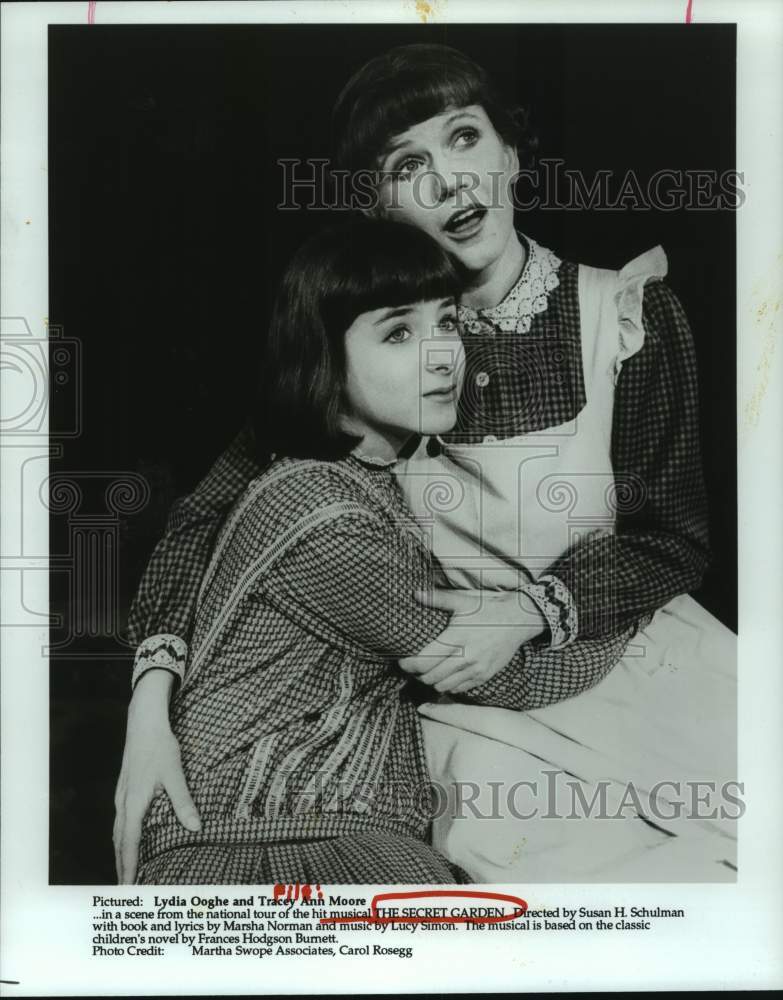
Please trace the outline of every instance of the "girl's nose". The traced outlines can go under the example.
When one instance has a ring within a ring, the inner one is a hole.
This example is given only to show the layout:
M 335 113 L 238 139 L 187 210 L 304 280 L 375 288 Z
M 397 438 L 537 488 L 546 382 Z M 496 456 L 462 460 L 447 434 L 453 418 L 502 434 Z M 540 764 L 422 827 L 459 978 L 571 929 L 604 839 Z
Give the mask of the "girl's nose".
M 454 371 L 457 363 L 457 358 L 459 351 L 458 347 L 445 344 L 440 344 L 436 346 L 428 346 L 426 349 L 426 359 L 425 363 L 428 371 L 437 374 L 449 374 Z

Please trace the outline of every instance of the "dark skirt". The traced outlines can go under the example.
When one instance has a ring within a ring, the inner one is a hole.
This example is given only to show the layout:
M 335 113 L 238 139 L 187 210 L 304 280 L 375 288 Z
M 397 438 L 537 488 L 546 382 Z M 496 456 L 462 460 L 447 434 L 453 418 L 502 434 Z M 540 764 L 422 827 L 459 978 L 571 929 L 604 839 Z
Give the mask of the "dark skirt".
M 354 835 L 314 841 L 286 841 L 269 844 L 221 844 L 188 846 L 172 849 L 153 858 L 140 868 L 137 878 L 138 884 L 221 885 L 227 884 L 262 885 L 280 883 L 339 884 L 418 884 L 465 884 L 472 881 L 464 870 L 448 861 L 424 841 L 393 834 L 367 832 Z

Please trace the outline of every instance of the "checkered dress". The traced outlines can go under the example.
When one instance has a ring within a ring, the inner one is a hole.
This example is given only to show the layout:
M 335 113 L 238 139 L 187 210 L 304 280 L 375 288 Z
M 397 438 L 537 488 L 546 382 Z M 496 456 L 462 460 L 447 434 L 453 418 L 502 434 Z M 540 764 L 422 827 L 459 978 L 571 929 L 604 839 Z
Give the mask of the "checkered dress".
M 292 840 L 268 844 L 201 844 L 176 848 L 154 857 L 141 869 L 139 883 L 159 885 L 226 885 L 315 884 L 332 886 L 361 884 L 384 885 L 402 884 L 419 885 L 471 883 L 470 876 L 459 866 L 448 861 L 425 842 L 415 838 L 375 831 L 305 842 Z
M 431 585 L 432 564 L 419 532 L 407 514 L 391 471 L 350 458 L 334 463 L 282 460 L 253 482 L 225 526 L 202 584 L 192 641 L 190 668 L 171 705 L 171 726 L 179 742 L 186 779 L 203 821 L 197 835 L 182 829 L 166 796 L 157 797 L 145 818 L 140 857 L 141 881 L 170 881 L 183 864 L 190 881 L 248 877 L 247 865 L 281 880 L 315 870 L 311 851 L 324 853 L 326 867 L 317 873 L 324 882 L 329 871 L 352 875 L 348 881 L 374 882 L 382 872 L 391 880 L 454 881 L 457 873 L 425 844 L 432 806 L 415 693 L 396 661 L 420 649 L 444 628 L 446 615 L 415 602 L 414 590 Z M 379 867 L 372 851 L 365 862 L 348 869 L 340 839 L 374 833 L 402 860 L 397 870 Z

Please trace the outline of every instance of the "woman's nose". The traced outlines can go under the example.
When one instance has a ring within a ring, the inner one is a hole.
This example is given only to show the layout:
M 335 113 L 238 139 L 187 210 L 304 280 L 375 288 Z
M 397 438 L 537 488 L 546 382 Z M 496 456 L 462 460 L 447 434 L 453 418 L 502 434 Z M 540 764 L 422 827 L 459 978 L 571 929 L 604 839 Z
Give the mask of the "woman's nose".
M 433 157 L 431 170 L 432 174 L 432 182 L 433 199 L 439 204 L 455 196 L 457 192 L 468 185 L 469 179 L 468 172 L 457 170 L 449 157 Z

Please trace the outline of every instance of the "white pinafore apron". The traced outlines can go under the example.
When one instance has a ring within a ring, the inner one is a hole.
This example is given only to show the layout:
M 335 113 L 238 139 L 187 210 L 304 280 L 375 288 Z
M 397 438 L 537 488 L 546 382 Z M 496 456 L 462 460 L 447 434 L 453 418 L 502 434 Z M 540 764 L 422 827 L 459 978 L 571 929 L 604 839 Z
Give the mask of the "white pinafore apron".
M 726 783 L 736 779 L 736 637 L 693 600 L 683 595 L 661 609 L 606 678 L 589 691 L 546 708 L 525 712 L 450 703 L 446 699 L 420 707 L 432 780 L 443 789 L 442 812 L 434 824 L 434 846 L 471 873 L 476 882 L 663 881 L 722 881 L 734 879 L 737 805 L 726 798 Z M 611 465 L 611 436 L 615 381 L 623 361 L 643 347 L 642 300 L 645 281 L 666 275 L 666 259 L 660 246 L 640 256 L 618 272 L 579 266 L 578 286 L 586 405 L 574 419 L 557 427 L 498 441 L 488 437 L 478 445 L 446 445 L 442 454 L 429 458 L 424 446 L 395 470 L 408 502 L 431 537 L 432 547 L 453 585 L 463 589 L 516 589 L 521 579 L 535 579 L 565 551 L 593 533 L 614 531 L 617 489 Z M 587 819 L 581 801 L 592 802 L 597 803 Z M 712 782 L 716 790 L 695 786 L 696 781 Z

